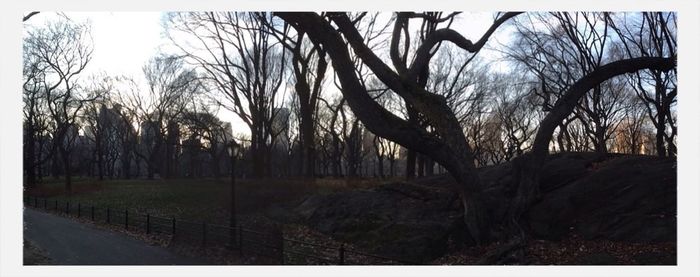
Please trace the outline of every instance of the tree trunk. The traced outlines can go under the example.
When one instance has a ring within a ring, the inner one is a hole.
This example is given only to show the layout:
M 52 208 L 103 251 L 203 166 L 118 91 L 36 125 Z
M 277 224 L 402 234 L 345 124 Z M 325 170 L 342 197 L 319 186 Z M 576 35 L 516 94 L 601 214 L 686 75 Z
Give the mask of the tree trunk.
M 341 169 L 341 163 L 340 158 L 341 160 L 340 145 L 340 140 L 336 134 L 333 134 L 333 140 L 332 145 L 333 143 L 332 165 L 332 171 L 335 178 L 339 178 L 342 174 Z
M 314 134 L 312 112 L 308 97 L 304 98 L 302 97 L 300 92 L 300 110 L 301 119 L 300 124 L 302 153 L 300 153 L 304 158 L 302 165 L 304 177 L 313 178 L 315 173 L 315 157 Z
M 70 152 L 65 149 L 60 150 L 64 165 L 65 186 L 65 190 L 69 196 L 72 192 L 71 174 L 71 171 Z
M 417 159 L 418 169 L 417 176 L 420 177 L 424 177 L 425 175 L 425 163 L 426 161 L 423 155 L 418 155 Z
M 407 148 L 406 169 L 406 179 L 414 179 L 416 174 L 416 160 L 417 156 L 416 150 Z M 408 120 L 409 124 L 417 124 L 419 114 L 407 101 L 405 103 L 407 110 L 408 116 Z
M 426 176 L 433 176 L 434 174 L 434 166 L 435 162 L 431 159 L 429 157 L 425 157 L 426 166 L 425 167 L 426 173 L 425 171 Z
M 122 175 L 124 179 L 129 179 L 131 178 L 130 159 L 127 157 L 123 158 L 122 159 Z
M 489 222 L 487 213 L 483 206 L 483 198 L 480 189 L 468 184 L 479 184 L 479 179 L 475 172 L 471 171 L 461 171 L 463 174 L 452 174 L 452 175 L 460 185 L 459 187 L 460 197 L 463 209 L 464 222 L 469 236 L 472 241 L 475 245 L 481 245 L 491 239 L 490 228 L 493 222 Z
M 263 176 L 264 166 L 264 156 L 265 154 L 262 148 L 260 136 L 261 136 L 260 131 L 259 132 L 260 126 L 255 128 L 251 128 L 251 148 L 252 164 L 253 168 L 252 177 L 255 178 L 259 178 Z
M 98 150 L 97 149 L 98 162 L 97 160 L 98 166 L 98 178 L 101 182 L 103 180 L 104 176 L 104 164 L 102 151 L 100 149 L 101 146 L 97 146 Z
M 51 173 L 53 178 L 57 180 L 59 179 L 60 172 L 59 163 L 59 155 L 56 155 L 58 154 L 54 152 L 51 160 Z
M 656 143 L 657 155 L 660 157 L 666 157 L 666 148 L 664 144 L 665 130 L 665 125 L 666 119 L 665 110 L 664 112 L 663 109 L 658 111 L 658 123 L 656 126 Z
M 36 168 L 35 139 L 34 133 L 31 127 L 25 127 L 25 143 L 24 156 L 23 158 L 24 162 L 24 166 L 27 178 L 26 184 L 28 188 L 33 188 L 36 184 Z
M 147 163 L 147 177 L 149 180 L 153 180 L 154 179 L 155 171 L 155 162 L 154 158 L 150 158 L 148 162 Z M 150 155 L 153 156 L 153 155 L 154 154 Z
M 605 138 L 605 130 L 599 127 L 596 127 L 595 136 L 595 140 L 594 144 L 595 150 L 598 153 L 606 153 L 608 152 L 606 143 Z
M 416 152 L 407 148 L 406 168 L 406 178 L 409 179 L 414 179 L 415 177 L 416 154 Z
M 220 165 L 221 161 L 221 156 L 219 155 L 213 154 L 212 157 L 212 163 L 211 165 L 212 173 L 214 176 L 214 178 L 218 180 L 221 176 L 221 169 Z

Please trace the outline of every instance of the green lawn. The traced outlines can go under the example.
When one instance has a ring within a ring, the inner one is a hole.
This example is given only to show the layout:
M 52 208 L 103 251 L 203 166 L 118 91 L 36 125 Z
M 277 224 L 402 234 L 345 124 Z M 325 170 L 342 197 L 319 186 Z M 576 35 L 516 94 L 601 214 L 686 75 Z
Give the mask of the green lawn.
M 25 194 L 56 199 L 62 202 L 68 200 L 72 203 L 80 203 L 84 207 L 107 207 L 119 210 L 128 209 L 137 212 L 166 217 L 174 217 L 191 221 L 226 222 L 230 205 L 230 178 L 216 179 L 136 180 L 107 180 L 99 181 L 87 178 L 76 178 L 73 183 L 73 194 L 69 196 L 64 191 L 63 179 L 47 180 L 36 189 L 28 191 Z M 376 180 L 358 180 L 348 181 L 344 179 L 259 179 L 257 180 L 237 180 L 237 209 L 239 214 L 249 214 L 263 211 L 272 205 L 301 200 L 312 194 L 323 194 L 345 189 L 371 186 L 384 181 Z

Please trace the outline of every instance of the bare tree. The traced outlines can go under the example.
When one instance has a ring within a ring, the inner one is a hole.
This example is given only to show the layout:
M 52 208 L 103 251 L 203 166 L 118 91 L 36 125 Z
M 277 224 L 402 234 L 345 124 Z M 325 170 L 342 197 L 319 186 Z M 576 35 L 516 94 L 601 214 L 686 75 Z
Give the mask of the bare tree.
M 616 148 L 620 152 L 635 154 L 641 154 L 644 143 L 644 133 L 647 128 L 647 124 L 650 120 L 647 116 L 646 107 L 640 98 L 632 97 L 627 99 L 624 111 L 624 118 L 616 132 L 615 136 Z
M 458 121 L 442 96 L 425 91 L 425 84 L 419 82 L 419 74 L 426 71 L 434 46 L 443 41 L 452 41 L 465 50 L 472 52 L 478 51 L 498 26 L 517 14 L 507 14 L 499 18 L 481 39 L 475 44 L 469 41 L 453 30 L 447 28 L 433 31 L 417 49 L 414 61 L 409 67 L 398 53 L 398 43 L 392 43 L 391 54 L 396 71 L 392 70 L 364 43 L 364 39 L 348 16 L 342 13 L 331 13 L 325 18 L 313 13 L 278 13 L 278 15 L 297 29 L 306 32 L 314 43 L 322 44 L 333 61 L 334 68 L 342 86 L 345 98 L 357 117 L 374 133 L 429 156 L 448 169 L 459 183 L 465 211 L 465 219 L 469 232 L 476 242 L 482 242 L 488 237 L 486 229 L 487 222 L 481 202 L 478 177 L 475 173 L 471 149 L 467 143 Z M 357 78 L 348 50 L 345 46 L 346 39 L 355 53 L 372 71 L 382 82 L 424 116 L 437 135 L 428 132 L 418 124 L 401 119 L 375 102 Z M 331 27 L 331 22 L 340 28 Z
M 134 152 L 147 165 L 147 177 L 152 180 L 157 172 L 162 176 L 170 176 L 172 172 L 174 149 L 179 130 L 177 123 L 178 119 L 191 101 L 192 97 L 202 87 L 195 70 L 185 68 L 181 59 L 173 56 L 162 56 L 151 59 L 143 68 L 144 75 L 147 82 L 147 96 L 144 97 L 134 82 L 128 88 L 119 92 L 117 101 L 123 104 L 123 119 L 131 119 L 139 126 L 140 142 Z
M 384 152 L 389 163 L 389 177 L 396 177 L 396 166 L 395 162 L 399 157 L 400 146 L 392 141 L 385 139 L 381 139 L 380 144 L 385 151 Z
M 677 51 L 676 28 L 676 13 L 658 12 L 654 13 L 646 12 L 640 16 L 623 14 L 616 15 L 608 13 L 606 18 L 619 38 L 622 50 L 627 57 L 636 57 L 675 56 Z M 644 70 L 629 76 L 629 82 L 634 89 L 638 97 L 642 99 L 645 104 L 648 115 L 656 130 L 656 148 L 658 156 L 676 156 L 675 137 L 677 133 L 677 127 L 673 111 L 676 101 L 677 92 L 676 71 Z
M 138 158 L 137 160 L 138 133 L 132 124 L 136 123 L 139 124 L 138 110 L 135 106 L 125 106 L 124 100 L 129 100 L 131 95 L 138 89 L 136 84 L 132 79 L 121 76 L 114 77 L 115 82 L 120 84 L 121 87 L 116 90 L 113 101 L 113 112 L 116 114 L 115 125 L 116 136 L 120 152 L 119 157 L 122 178 L 129 179 L 134 175 L 139 176 Z M 129 101 L 133 105 L 137 102 Z M 132 166 L 132 162 L 134 162 L 135 167 Z M 136 170 L 132 172 L 132 167 Z M 128 93 L 130 89 L 132 93 Z
M 314 174 L 316 153 L 315 144 L 315 125 L 317 121 L 315 116 L 328 65 L 325 52 L 320 46 L 312 44 L 303 32 L 297 33 L 294 38 L 289 35 L 289 27 L 285 22 L 281 30 L 276 30 L 275 26 L 268 26 L 269 28 L 287 50 L 291 53 L 292 61 L 292 70 L 295 83 L 294 87 L 298 98 L 298 106 L 300 137 L 300 141 L 302 152 L 302 168 L 304 176 L 311 178 Z
M 342 110 L 345 104 L 345 99 L 341 97 L 334 101 L 334 103 L 330 103 L 324 99 L 320 99 L 325 105 L 325 111 L 327 111 L 331 119 L 325 121 L 327 124 L 320 122 L 319 126 L 326 135 L 324 138 L 324 155 L 331 167 L 332 174 L 335 178 L 342 176 L 342 155 L 344 152 L 344 146 L 345 146 L 341 137 L 343 127 L 344 128 L 345 124 L 337 124 L 340 114 L 345 112 Z M 340 129 L 337 126 L 344 126 Z
M 222 159 L 226 154 L 227 143 L 231 141 L 233 134 L 228 132 L 224 123 L 219 120 L 212 111 L 208 108 L 206 104 L 196 105 L 190 110 L 183 113 L 180 123 L 185 126 L 189 133 L 196 139 L 202 141 L 201 149 L 208 153 L 210 158 L 209 165 L 211 172 L 215 178 L 219 178 L 222 174 L 221 168 Z
M 83 110 L 81 117 L 82 124 L 86 132 L 86 136 L 95 145 L 90 159 L 92 164 L 96 164 L 97 168 L 98 180 L 103 180 L 108 162 L 106 161 L 107 157 L 115 155 L 109 155 L 115 143 L 110 140 L 116 138 L 108 134 L 114 129 L 113 122 L 106 119 L 106 103 L 113 88 L 110 79 L 104 76 L 92 76 L 92 83 L 88 89 L 92 95 L 96 97 L 93 101 L 88 103 Z
M 548 13 L 546 14 L 536 14 L 518 20 L 516 25 L 519 44 L 509 49 L 509 56 L 528 69 L 531 74 L 541 82 L 541 89 L 535 92 L 542 98 L 542 109 L 547 112 L 559 97 L 576 81 L 614 58 L 609 54 L 611 46 L 609 37 L 610 28 L 602 13 Z M 561 149 L 572 150 L 571 133 L 566 129 L 573 120 L 580 120 L 596 152 L 607 153 L 607 145 L 620 119 L 624 91 L 618 78 L 603 83 L 581 99 L 573 115 L 563 121 L 559 128 L 558 141 Z
M 272 122 L 280 102 L 277 95 L 285 75 L 286 53 L 266 28 L 275 23 L 265 14 L 236 13 L 230 12 L 210 13 L 171 13 L 168 22 L 168 30 L 171 39 L 187 58 L 195 63 L 213 89 L 212 98 L 221 106 L 237 114 L 249 127 L 251 134 L 251 147 L 253 163 L 253 175 L 257 177 L 263 176 L 269 162 L 269 151 L 272 133 Z M 184 34 L 176 39 L 171 33 Z
M 28 49 L 29 45 L 24 44 L 23 59 L 24 57 L 23 76 L 23 101 L 24 105 L 23 110 L 23 166 L 26 176 L 26 185 L 31 188 L 36 185 L 37 179 L 37 175 L 41 177 L 39 170 L 41 167 L 55 152 L 54 150 L 48 151 L 42 151 L 43 147 L 41 138 L 48 135 L 49 129 L 49 122 L 46 99 L 44 93 L 44 78 L 46 77 L 47 65 L 40 60 L 38 56 L 32 55 Z
M 64 168 L 66 192 L 70 193 L 72 189 L 71 184 L 71 154 L 74 148 L 74 142 L 78 134 L 78 127 L 76 123 L 79 113 L 86 103 L 93 100 L 87 97 L 80 89 L 78 83 L 78 78 L 91 59 L 93 53 L 89 26 L 85 24 L 78 24 L 66 18 L 60 21 L 50 23 L 46 26 L 29 31 L 28 35 L 24 42 L 27 55 L 31 56 L 38 63 L 37 68 L 41 68 L 44 75 L 42 79 L 41 89 L 44 93 L 53 131 L 52 148 L 60 153 Z
M 528 151 L 536 129 L 537 114 L 533 98 L 536 97 L 532 92 L 531 85 L 524 80 L 516 78 L 509 78 L 509 76 L 517 76 L 513 73 L 506 75 L 496 75 L 496 82 L 501 87 L 496 90 L 495 107 L 495 113 L 499 120 L 502 133 L 502 137 L 498 139 L 503 141 L 504 145 L 503 159 L 507 161 L 522 155 L 527 149 Z

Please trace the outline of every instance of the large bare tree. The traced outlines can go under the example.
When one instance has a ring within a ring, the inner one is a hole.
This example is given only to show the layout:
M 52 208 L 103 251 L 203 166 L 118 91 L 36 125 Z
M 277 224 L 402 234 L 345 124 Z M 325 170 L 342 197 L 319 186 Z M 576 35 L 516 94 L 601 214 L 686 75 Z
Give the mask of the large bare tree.
M 327 70 L 328 64 L 325 51 L 320 47 L 313 45 L 307 38 L 305 33 L 300 32 L 291 37 L 289 30 L 290 28 L 285 22 L 282 26 L 276 27 L 270 24 L 267 25 L 268 28 L 282 44 L 291 55 L 292 71 L 295 83 L 294 87 L 298 99 L 299 129 L 302 160 L 302 166 L 303 175 L 310 178 L 314 176 L 316 165 L 316 152 L 315 125 L 317 121 L 315 117 Z M 264 18 L 262 22 L 267 22 Z
M 146 165 L 148 178 L 152 180 L 157 172 L 162 176 L 171 176 L 174 171 L 171 159 L 175 153 L 173 149 L 176 145 L 176 138 L 179 128 L 177 123 L 180 117 L 191 102 L 192 96 L 201 89 L 201 84 L 195 71 L 185 67 L 181 58 L 172 56 L 161 56 L 153 58 L 143 66 L 143 70 L 147 85 L 145 98 L 139 86 L 133 80 L 127 81 L 127 85 L 116 96 L 118 102 L 122 104 L 122 120 L 130 119 L 139 127 L 140 143 L 134 152 Z M 127 141 L 131 136 L 127 132 L 123 136 Z
M 46 26 L 30 30 L 24 42 L 26 55 L 33 61 L 30 67 L 42 72 L 40 89 L 44 95 L 47 110 L 49 115 L 52 132 L 52 152 L 56 151 L 60 154 L 64 169 L 66 191 L 71 192 L 71 177 L 72 167 L 71 158 L 78 132 L 77 120 L 79 113 L 86 103 L 93 100 L 79 88 L 79 77 L 91 59 L 93 51 L 89 25 L 74 22 L 66 17 L 65 19 L 53 22 L 49 22 Z
M 499 18 L 481 39 L 475 45 L 452 29 L 440 29 L 431 33 L 417 50 L 414 61 L 409 66 L 394 57 L 395 72 L 366 46 L 363 38 L 347 14 L 341 13 L 330 13 L 325 17 L 312 13 L 278 13 L 278 15 L 297 29 L 306 32 L 314 43 L 322 45 L 333 61 L 333 66 L 342 86 L 345 98 L 356 116 L 375 134 L 392 140 L 408 148 L 429 156 L 449 170 L 458 182 L 465 210 L 465 219 L 470 235 L 478 242 L 485 241 L 487 236 L 487 220 L 482 206 L 480 183 L 474 169 L 472 152 L 465 138 L 458 121 L 442 96 L 425 91 L 425 85 L 419 83 L 419 75 L 429 64 L 433 47 L 442 41 L 452 41 L 465 50 L 472 52 L 478 51 L 497 27 L 515 14 L 507 14 Z M 424 116 L 428 123 L 435 129 L 434 133 L 427 132 L 424 127 L 398 117 L 377 103 L 367 92 L 366 88 L 359 82 L 345 40 L 350 45 L 354 52 L 372 71 L 382 82 Z M 398 43 L 392 43 L 392 53 L 398 53 Z M 331 23 L 336 25 L 338 29 L 334 28 Z
M 413 63 L 405 67 L 399 62 L 390 67 L 363 43 L 362 37 L 346 13 L 329 13 L 326 17 L 313 13 L 278 13 L 278 15 L 297 29 L 307 32 L 314 43 L 322 45 L 332 60 L 334 68 L 343 88 L 342 92 L 353 111 L 372 132 L 430 157 L 446 168 L 457 181 L 464 209 L 465 222 L 470 235 L 478 244 L 489 239 L 491 223 L 487 218 L 482 202 L 483 188 L 475 171 L 473 154 L 466 140 L 458 121 L 442 96 L 426 91 L 419 81 L 419 74 L 429 63 L 432 49 L 441 42 L 450 42 L 469 52 L 478 52 L 499 26 L 518 13 L 507 13 L 499 16 L 480 40 L 474 43 L 453 30 L 446 28 L 433 31 L 417 49 Z M 615 76 L 647 68 L 656 68 L 660 70 L 668 70 L 676 66 L 673 58 L 635 58 L 613 62 L 602 66 L 577 81 L 565 92 L 540 124 L 530 157 L 534 163 L 525 165 L 533 172 L 521 176 L 517 185 L 518 191 L 510 216 L 517 222 L 523 210 L 527 209 L 534 198 L 539 184 L 539 174 L 554 130 L 562 120 L 570 114 L 582 96 L 593 87 Z M 422 114 L 435 132 L 430 134 L 422 127 L 396 116 L 377 103 L 360 83 L 352 65 L 346 40 L 352 49 L 380 80 Z
M 614 32 L 619 38 L 621 51 L 625 57 L 636 57 L 675 56 L 677 51 L 676 28 L 676 14 L 672 12 L 645 12 L 640 15 L 618 14 L 606 14 L 606 18 Z M 658 156 L 676 156 L 676 151 L 675 137 L 677 133 L 677 125 L 673 110 L 676 103 L 677 89 L 675 70 L 667 71 L 651 69 L 638 72 L 629 76 L 629 83 L 634 89 L 637 95 L 645 104 L 648 116 L 656 129 L 656 148 Z
M 171 13 L 168 22 L 168 30 L 171 39 L 190 61 L 197 65 L 212 88 L 212 98 L 220 105 L 238 115 L 251 131 L 251 146 L 253 165 L 253 176 L 260 177 L 264 175 L 270 158 L 270 145 L 273 140 L 273 121 L 282 102 L 278 95 L 285 75 L 286 53 L 267 27 L 275 24 L 268 15 L 262 14 L 225 12 L 207 13 Z

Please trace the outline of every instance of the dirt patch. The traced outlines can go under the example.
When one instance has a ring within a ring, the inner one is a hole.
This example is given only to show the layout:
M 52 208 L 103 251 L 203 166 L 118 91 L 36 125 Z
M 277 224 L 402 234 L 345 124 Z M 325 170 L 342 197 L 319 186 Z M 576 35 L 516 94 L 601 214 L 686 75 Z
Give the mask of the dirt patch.
M 535 240 L 529 241 L 526 247 L 526 251 L 528 260 L 526 264 L 537 265 L 604 265 L 608 264 L 621 265 L 676 265 L 677 247 L 676 242 L 650 243 L 637 243 L 603 240 L 585 240 L 579 235 L 573 234 L 559 241 Z M 476 264 L 484 255 L 502 246 L 502 243 L 494 243 L 489 245 L 458 250 L 433 261 L 432 264 L 449 265 L 465 265 Z
M 47 257 L 45 252 L 37 247 L 29 241 L 25 239 L 23 245 L 23 265 L 51 265 L 52 263 L 51 259 Z

